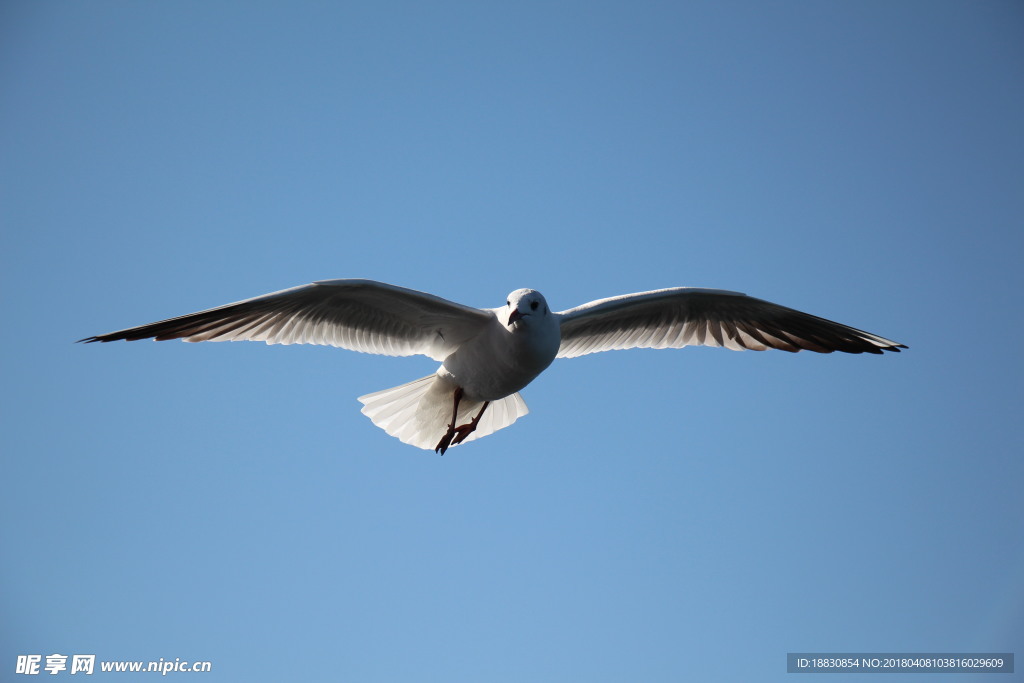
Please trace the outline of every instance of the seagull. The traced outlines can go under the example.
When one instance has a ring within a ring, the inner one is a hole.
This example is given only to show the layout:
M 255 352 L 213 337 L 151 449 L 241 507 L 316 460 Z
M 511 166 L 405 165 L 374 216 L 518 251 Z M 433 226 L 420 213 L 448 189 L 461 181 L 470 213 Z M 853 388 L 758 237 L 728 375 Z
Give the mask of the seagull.
M 572 358 L 598 352 L 636 348 L 666 349 L 697 345 L 732 349 L 864 353 L 898 352 L 908 347 L 880 336 L 733 291 L 680 287 L 603 298 L 560 312 L 552 312 L 544 297 L 533 289 L 517 289 L 509 294 L 504 306 L 488 309 L 469 307 L 430 294 L 385 283 L 361 279 L 341 279 L 316 282 L 166 320 L 78 340 L 85 343 L 143 339 L 201 341 L 263 341 L 269 344 L 317 344 L 388 356 L 424 355 L 442 363 L 435 373 L 405 384 L 359 397 L 363 412 L 378 427 L 407 444 L 442 454 L 449 448 L 485 436 L 509 426 L 529 411 L 519 392 L 558 358 Z

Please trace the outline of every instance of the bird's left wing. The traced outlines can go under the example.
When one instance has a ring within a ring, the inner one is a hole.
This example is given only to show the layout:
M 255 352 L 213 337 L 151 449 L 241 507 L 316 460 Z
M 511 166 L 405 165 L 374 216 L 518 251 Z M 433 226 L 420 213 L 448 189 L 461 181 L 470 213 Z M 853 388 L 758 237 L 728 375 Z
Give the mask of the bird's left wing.
M 252 340 L 275 344 L 303 343 L 335 346 L 355 351 L 394 356 L 425 355 L 441 361 L 466 340 L 478 334 L 494 318 L 491 312 L 462 305 L 425 293 L 375 281 L 348 279 L 317 282 L 158 322 L 80 340 L 87 343 L 152 338 L 157 340 L 180 339 L 191 342 Z
M 558 313 L 561 327 L 561 344 L 557 357 L 574 357 L 602 351 L 636 348 L 680 348 L 690 345 L 718 346 L 736 350 L 763 350 L 771 348 L 793 352 L 805 350 L 827 353 L 834 351 L 881 354 L 885 350 L 898 352 L 903 345 L 870 333 L 739 293 L 721 290 L 690 288 L 672 288 L 602 299 Z

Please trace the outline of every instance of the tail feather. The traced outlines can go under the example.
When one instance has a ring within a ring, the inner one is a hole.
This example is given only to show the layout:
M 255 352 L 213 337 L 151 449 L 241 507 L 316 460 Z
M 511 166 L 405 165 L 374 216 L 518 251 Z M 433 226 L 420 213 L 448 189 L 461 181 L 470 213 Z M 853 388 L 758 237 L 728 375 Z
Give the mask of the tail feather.
M 415 411 L 415 406 L 421 399 L 423 393 L 418 386 L 404 392 L 397 392 L 391 391 L 379 397 L 379 409 L 371 418 L 377 424 L 383 428 L 397 422 L 399 426 L 404 425 L 403 414 L 411 409 Z M 364 407 L 364 412 L 370 416 L 369 409 Z
M 358 397 L 364 405 L 361 412 L 369 417 L 374 424 L 405 443 L 428 450 L 433 450 L 446 431 L 451 417 L 455 384 L 435 374 L 405 384 Z M 510 425 L 529 411 L 520 394 L 516 393 L 501 399 L 491 402 L 474 431 L 462 443 L 483 437 Z M 459 406 L 457 424 L 467 424 L 479 411 L 483 402 L 463 399 Z

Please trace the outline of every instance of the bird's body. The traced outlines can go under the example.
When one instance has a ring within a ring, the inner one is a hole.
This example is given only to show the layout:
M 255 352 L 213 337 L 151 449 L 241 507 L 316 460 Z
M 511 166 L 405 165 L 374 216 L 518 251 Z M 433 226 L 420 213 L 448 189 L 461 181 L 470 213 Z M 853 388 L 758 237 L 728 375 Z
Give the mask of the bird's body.
M 560 329 L 557 318 L 550 313 L 542 296 L 535 291 L 523 289 L 510 294 L 507 307 L 489 310 L 493 317 L 477 336 L 464 343 L 443 362 L 439 374 L 463 388 L 466 398 L 490 401 L 501 399 L 522 389 L 551 364 L 557 355 L 560 343 Z M 513 310 L 519 313 L 518 319 L 509 324 L 508 319 Z M 530 310 L 530 304 L 538 302 L 539 310 Z M 482 367 L 490 368 L 488 372 L 479 372 Z
M 81 340 L 85 342 L 179 338 L 188 341 L 258 340 L 271 344 L 313 343 L 331 345 L 363 352 L 400 356 L 422 354 L 443 362 L 436 373 L 407 384 L 360 397 L 365 415 L 388 433 L 411 445 L 444 453 L 447 447 L 488 435 L 511 424 L 529 411 L 518 393 L 559 357 L 574 357 L 600 351 L 633 348 L 679 348 L 689 345 L 722 346 L 733 349 L 868 353 L 878 354 L 907 347 L 879 336 L 735 292 L 690 288 L 673 288 L 604 299 L 558 313 L 551 311 L 543 295 L 531 289 L 512 291 L 504 307 L 478 310 L 413 290 L 366 280 L 331 280 L 298 287 L 180 317 Z

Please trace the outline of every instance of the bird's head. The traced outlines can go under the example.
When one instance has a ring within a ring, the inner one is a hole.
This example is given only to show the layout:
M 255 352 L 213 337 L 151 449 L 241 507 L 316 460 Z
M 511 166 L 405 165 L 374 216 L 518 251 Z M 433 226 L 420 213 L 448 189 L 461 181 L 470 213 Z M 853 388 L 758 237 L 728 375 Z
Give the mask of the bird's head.
M 506 326 L 513 330 L 518 325 L 528 325 L 541 318 L 550 315 L 550 310 L 544 298 L 539 292 L 529 289 L 518 289 L 509 294 L 506 304 L 507 319 Z

